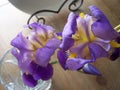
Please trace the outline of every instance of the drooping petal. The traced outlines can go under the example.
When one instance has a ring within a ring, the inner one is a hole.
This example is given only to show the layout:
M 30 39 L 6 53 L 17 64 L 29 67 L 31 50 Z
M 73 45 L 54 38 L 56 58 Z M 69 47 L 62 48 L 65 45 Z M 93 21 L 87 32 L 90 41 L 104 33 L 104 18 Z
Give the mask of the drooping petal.
M 18 65 L 21 71 L 24 72 L 28 72 L 29 67 L 31 62 L 31 60 L 24 60 L 22 57 L 21 59 L 23 60 L 19 60 Z
M 33 76 L 35 80 L 39 80 L 40 79 L 44 80 L 48 80 L 52 77 L 53 73 L 53 70 L 52 65 L 49 64 L 45 67 L 43 67 L 39 66 L 34 72 Z
M 83 72 L 87 73 L 88 74 L 101 76 L 101 74 L 93 65 L 89 64 L 85 64 L 83 68 L 82 67 Z
M 93 62 L 92 60 L 88 60 L 79 58 L 69 58 L 66 63 L 66 67 L 71 70 L 77 70 L 82 68 L 85 64 Z
M 102 57 L 107 57 L 108 55 L 108 54 L 105 50 L 104 48 L 103 48 L 99 45 L 95 43 L 91 43 L 88 45 L 91 55 L 95 57 L 92 57 L 96 59 Z
M 22 77 L 24 84 L 30 87 L 35 87 L 37 84 L 37 80 L 34 79 L 32 75 L 24 73 L 23 73 Z
M 106 41 L 102 39 L 97 39 L 93 42 L 99 45 L 107 51 L 109 51 L 111 47 L 111 44 L 110 46 L 109 41 Z
M 36 63 L 43 67 L 46 67 L 48 64 L 52 55 L 54 54 L 54 49 L 48 48 L 49 47 L 45 47 L 37 49 L 36 54 Z
M 40 66 L 33 61 L 31 61 L 28 66 L 27 69 L 28 69 L 28 73 L 33 74 L 38 67 Z
M 102 39 L 107 40 L 112 40 L 116 38 L 117 38 L 118 34 L 119 35 L 112 27 L 106 16 L 103 14 L 103 12 L 96 7 L 94 6 L 90 6 L 89 8 L 91 12 L 91 15 L 97 19 L 92 25 L 91 27 L 94 34 L 96 36 Z
M 60 64 L 63 68 L 64 70 L 68 69 L 66 67 L 66 62 L 68 57 L 66 53 L 67 52 L 65 52 L 61 50 L 60 49 L 57 53 L 57 57 Z
M 65 26 L 62 33 L 62 42 L 60 46 L 60 48 L 64 49 L 66 51 L 67 50 L 73 45 L 74 41 L 72 38 L 72 35 L 75 34 L 77 27 L 76 28 L 77 23 L 76 25 L 76 20 L 77 16 L 72 12 L 73 13 L 70 13 L 68 17 L 68 21 Z
M 19 49 L 20 50 L 25 50 L 23 49 L 28 50 L 33 50 L 34 49 L 30 42 L 29 43 L 28 39 L 23 36 L 22 33 L 20 33 L 11 41 L 11 45 Z

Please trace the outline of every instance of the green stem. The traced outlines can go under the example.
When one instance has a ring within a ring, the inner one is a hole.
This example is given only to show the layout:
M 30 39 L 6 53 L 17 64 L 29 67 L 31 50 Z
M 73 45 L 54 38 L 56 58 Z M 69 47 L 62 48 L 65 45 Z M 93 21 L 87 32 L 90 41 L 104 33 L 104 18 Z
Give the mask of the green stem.
M 59 62 L 56 60 L 51 62 L 49 63 L 51 64 L 55 64 Z

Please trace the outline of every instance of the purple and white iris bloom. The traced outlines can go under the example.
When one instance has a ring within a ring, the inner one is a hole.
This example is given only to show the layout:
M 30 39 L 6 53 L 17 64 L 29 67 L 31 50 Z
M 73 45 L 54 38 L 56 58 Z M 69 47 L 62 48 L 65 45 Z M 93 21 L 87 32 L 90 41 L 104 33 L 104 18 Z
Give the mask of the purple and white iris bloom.
M 40 24 L 36 23 L 33 23 L 27 26 L 28 28 L 29 26 L 33 29 L 31 30 L 26 30 L 25 33 L 21 32 L 11 41 L 11 45 L 14 46 L 13 51 L 12 49 L 12 54 L 16 57 L 18 61 L 18 65 L 20 69 L 23 73 L 22 77 L 25 84 L 31 87 L 33 87 L 37 85 L 37 81 L 40 79 L 43 80 L 47 80 L 51 78 L 53 74 L 53 69 L 51 64 L 49 63 L 52 55 L 53 55 L 55 51 L 58 47 L 59 46 L 61 41 L 58 39 L 55 33 L 53 28 L 50 26 Z
M 100 72 L 90 63 L 94 63 L 96 60 L 97 59 L 103 57 L 109 57 L 111 48 L 115 48 L 112 46 L 116 46 L 115 41 L 118 37 L 120 37 L 119 33 L 113 29 L 109 22 L 107 18 L 103 13 L 103 12 L 96 7 L 95 6 L 91 6 L 89 7 L 90 11 L 90 14 L 86 14 L 80 13 L 80 15 L 74 14 L 76 13 L 71 12 L 68 17 L 68 20 L 63 30 L 62 35 L 62 42 L 60 45 L 60 49 L 58 52 L 57 56 L 60 63 L 62 67 L 66 70 L 66 69 L 73 70 L 81 70 L 86 73 L 96 75 L 101 75 Z M 120 44 L 117 43 L 117 44 L 120 48 Z

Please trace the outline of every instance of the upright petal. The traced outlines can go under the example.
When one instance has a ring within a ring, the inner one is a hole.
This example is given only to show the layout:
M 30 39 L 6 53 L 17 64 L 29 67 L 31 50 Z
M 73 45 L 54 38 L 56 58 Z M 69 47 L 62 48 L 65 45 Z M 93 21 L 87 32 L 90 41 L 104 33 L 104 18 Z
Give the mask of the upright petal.
M 68 21 L 65 26 L 62 33 L 62 42 L 60 46 L 60 48 L 64 49 L 66 51 L 67 50 L 73 45 L 74 41 L 72 38 L 72 35 L 75 34 L 77 28 L 76 24 L 77 26 L 76 21 L 76 17 L 77 19 L 76 13 L 75 15 L 72 11 L 72 13 L 70 13 L 68 17 Z
M 102 39 L 107 40 L 112 40 L 118 37 L 119 34 L 113 29 L 110 23 L 107 18 L 103 13 L 103 12 L 96 7 L 94 6 L 90 6 L 89 8 L 91 12 L 91 15 L 97 19 L 92 25 L 91 27 L 94 34 L 96 36 Z

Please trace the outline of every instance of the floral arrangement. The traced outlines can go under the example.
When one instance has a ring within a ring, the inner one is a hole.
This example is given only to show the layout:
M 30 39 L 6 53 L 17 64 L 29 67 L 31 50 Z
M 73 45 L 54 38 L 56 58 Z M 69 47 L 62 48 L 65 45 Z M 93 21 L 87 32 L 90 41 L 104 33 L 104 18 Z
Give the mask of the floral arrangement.
M 97 68 L 92 65 L 92 63 L 96 62 L 97 59 L 103 57 L 109 58 L 111 60 L 115 60 L 120 57 L 120 35 L 119 31 L 115 30 L 114 29 L 111 25 L 107 18 L 101 10 L 95 6 L 91 6 L 89 7 L 90 11 L 90 14 L 88 14 L 80 13 L 79 15 L 72 12 L 69 14 L 67 22 L 64 27 L 63 31 L 59 32 L 55 32 L 55 30 L 53 27 L 42 24 L 36 23 L 37 22 L 28 25 L 27 24 L 25 28 L 27 28 L 24 32 L 20 32 L 11 42 L 11 46 L 12 44 L 13 48 L 11 53 L 15 56 L 18 61 L 18 65 L 20 69 L 22 72 L 22 77 L 24 84 L 30 87 L 35 87 L 40 79 L 43 80 L 47 80 L 51 78 L 52 78 L 53 73 L 53 69 L 51 60 L 51 56 L 53 56 L 57 51 L 57 57 L 58 61 L 64 70 L 72 70 L 81 71 L 87 74 L 96 75 L 101 76 L 101 74 Z M 32 30 L 29 29 L 30 26 Z M 26 32 L 28 33 L 23 33 Z

